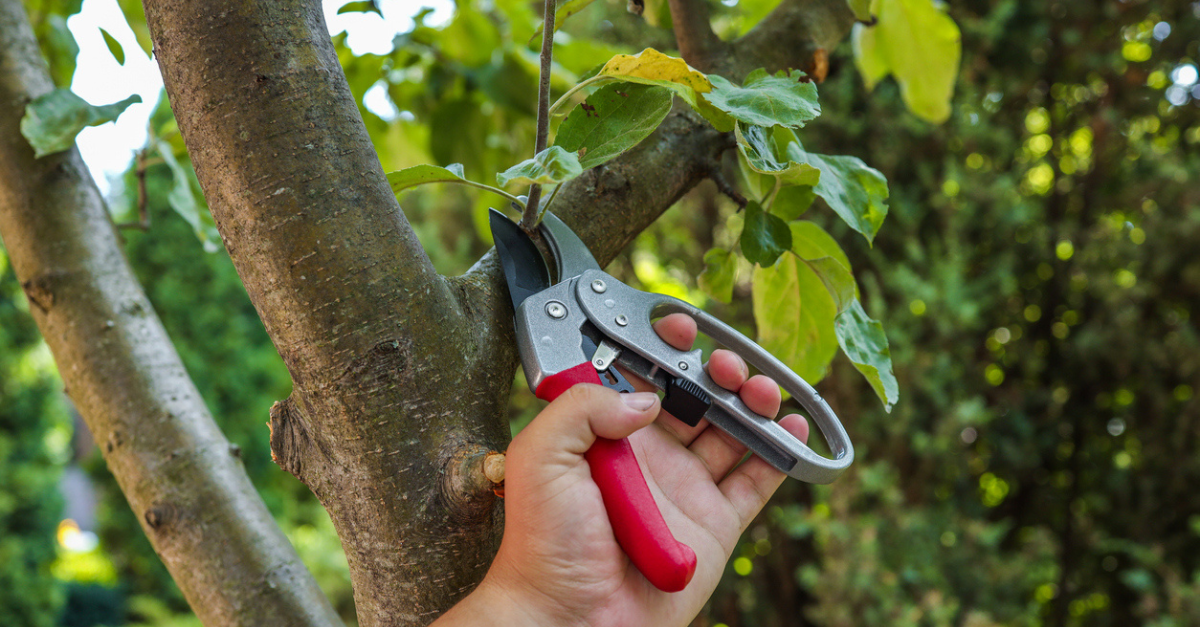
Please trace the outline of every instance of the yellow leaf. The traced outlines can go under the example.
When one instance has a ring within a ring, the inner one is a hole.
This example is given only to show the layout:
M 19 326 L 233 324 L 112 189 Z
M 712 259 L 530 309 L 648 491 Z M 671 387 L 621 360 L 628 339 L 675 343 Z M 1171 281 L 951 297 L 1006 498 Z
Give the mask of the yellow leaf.
M 902 98 L 910 110 L 919 117 L 934 123 L 944 122 L 951 115 L 950 102 L 958 72 L 962 48 L 960 30 L 951 17 L 933 0 L 881 0 L 871 7 L 878 21 L 874 26 L 857 25 L 853 39 L 856 61 L 868 89 L 890 72 L 900 85 Z
M 650 47 L 635 55 L 616 55 L 605 64 L 599 74 L 636 82 L 641 82 L 635 79 L 647 79 L 651 81 L 667 81 L 685 86 L 699 93 L 707 93 L 714 88 L 705 74 L 691 68 L 682 58 L 670 57 Z
M 856 65 L 862 77 L 867 91 L 872 91 L 875 85 L 892 71 L 883 55 L 877 41 L 876 30 L 860 23 L 854 25 L 851 35 Z
M 683 59 L 669 56 L 650 47 L 635 55 L 616 55 L 605 64 L 598 75 L 625 81 L 666 87 L 671 90 L 722 132 L 733 131 L 733 119 L 726 113 L 718 109 L 702 96 L 715 88 L 706 75 L 690 67 Z

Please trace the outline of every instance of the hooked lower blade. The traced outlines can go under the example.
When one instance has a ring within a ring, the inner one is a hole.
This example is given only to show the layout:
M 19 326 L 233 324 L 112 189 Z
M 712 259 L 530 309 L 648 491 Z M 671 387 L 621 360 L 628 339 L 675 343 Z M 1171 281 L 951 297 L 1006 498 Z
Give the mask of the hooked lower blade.
M 548 269 L 542 255 L 528 235 L 515 223 L 502 213 L 494 209 L 489 210 L 489 219 L 491 230 L 515 310 L 526 298 L 551 286 Z

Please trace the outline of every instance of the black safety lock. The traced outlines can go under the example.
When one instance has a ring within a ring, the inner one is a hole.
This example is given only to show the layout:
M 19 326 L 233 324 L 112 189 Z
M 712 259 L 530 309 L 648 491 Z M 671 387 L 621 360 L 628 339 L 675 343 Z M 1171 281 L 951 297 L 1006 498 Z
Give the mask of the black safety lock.
M 672 378 L 665 390 L 666 394 L 662 402 L 662 408 L 689 426 L 696 426 L 710 408 L 712 403 L 710 397 L 695 383 L 689 380 L 681 378 Z

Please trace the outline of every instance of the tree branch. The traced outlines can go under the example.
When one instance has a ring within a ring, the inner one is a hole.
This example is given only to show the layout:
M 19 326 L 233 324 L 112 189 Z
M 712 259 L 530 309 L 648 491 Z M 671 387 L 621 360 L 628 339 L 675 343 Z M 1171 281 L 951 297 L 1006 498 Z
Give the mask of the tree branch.
M 711 26 L 709 8 L 704 0 L 669 0 L 669 6 L 672 18 L 673 29 L 681 56 L 690 65 L 702 71 L 708 71 L 714 64 L 714 60 L 725 56 L 728 52 L 728 45 L 717 36 Z
M 429 322 L 428 311 L 443 310 L 450 296 L 409 226 L 387 182 L 331 42 L 318 0 L 295 3 L 191 2 L 187 0 L 151 0 L 145 3 L 147 21 L 171 103 L 201 184 L 228 251 L 265 326 L 297 383 L 326 382 L 383 338 Z
M 199 618 L 207 625 L 293 624 L 331 626 L 341 622 L 260 500 L 228 442 L 217 428 L 126 261 L 100 195 L 75 149 L 37 160 L 18 128 L 26 103 L 54 88 L 19 0 L 0 0 L 0 185 L 0 233 L 69 393 L 88 425 L 148 537 Z
M 845 0 L 783 0 L 783 2 L 755 27 L 734 43 L 728 71 L 739 79 L 747 73 L 759 67 L 765 67 L 773 71 L 786 68 L 800 69 L 811 74 L 820 69 L 822 61 L 821 55 L 833 50 L 849 33 L 856 19 Z
M 555 0 L 545 0 L 543 4 L 543 23 L 542 42 L 540 55 L 538 98 L 534 155 L 536 155 L 545 149 L 548 143 L 551 70 L 556 11 Z M 535 183 L 531 186 L 521 221 L 520 226 L 527 231 L 532 231 L 537 223 L 539 201 L 542 193 L 541 185 Z

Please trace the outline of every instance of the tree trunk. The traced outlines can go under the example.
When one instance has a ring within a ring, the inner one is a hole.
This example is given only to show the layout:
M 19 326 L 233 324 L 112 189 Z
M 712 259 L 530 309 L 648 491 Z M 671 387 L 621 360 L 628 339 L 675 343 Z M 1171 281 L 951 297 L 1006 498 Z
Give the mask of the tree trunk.
M 317 0 L 289 3 L 190 2 L 183 0 L 146 0 L 146 16 L 171 104 L 225 246 L 294 382 L 293 393 L 271 410 L 271 446 L 277 462 L 311 488 L 330 513 L 348 557 L 360 625 L 426 625 L 479 582 L 498 547 L 503 510 L 481 473 L 482 455 L 508 446 L 506 403 L 517 363 L 509 302 L 493 252 L 462 277 L 444 278 L 434 271 L 391 192 L 345 80 Z M 577 230 L 603 264 L 694 185 L 720 168 L 722 155 L 735 144 L 689 111 L 677 108 L 658 131 L 635 150 L 570 182 L 559 195 L 560 215 Z M 809 67 L 817 50 L 830 48 L 847 34 L 853 18 L 844 0 L 786 0 L 762 25 L 734 43 L 715 41 L 704 20 L 676 20 L 681 37 L 697 43 L 693 64 L 738 79 L 754 68 Z M 61 371 L 90 371 L 100 387 L 116 385 L 96 363 L 71 353 L 55 351 Z M 145 317 L 148 305 L 133 313 L 79 311 L 69 318 L 83 329 L 98 321 Z M 45 256 L 64 235 L 21 233 L 13 239 Z M 118 253 L 79 249 L 83 263 L 124 268 Z M 168 443 L 155 450 L 179 451 L 190 460 L 213 447 Z M 146 408 L 173 396 L 163 388 L 147 388 Z M 118 407 L 84 409 L 111 417 L 124 415 Z M 6 168 L 18 173 L 46 166 L 22 162 Z M 137 418 L 135 424 L 152 423 L 165 412 Z M 89 338 L 72 338 L 67 345 L 88 346 Z M 205 624 L 227 624 L 226 619 L 208 615 Z M 296 624 L 282 618 L 250 622 Z M 188 399 L 202 408 L 188 382 Z M 38 319 L 48 337 L 58 331 L 44 323 Z M 185 592 L 195 584 L 176 576 Z
M 102 199 L 76 149 L 38 159 L 18 128 L 27 103 L 54 89 L 20 0 L 1 0 L 0 5 L 0 183 L 0 233 L 38 325 L 54 355 L 67 392 L 82 415 L 148 537 L 201 620 L 210 625 L 337 625 L 341 622 L 250 484 L 237 454 L 217 428 L 124 257 Z

